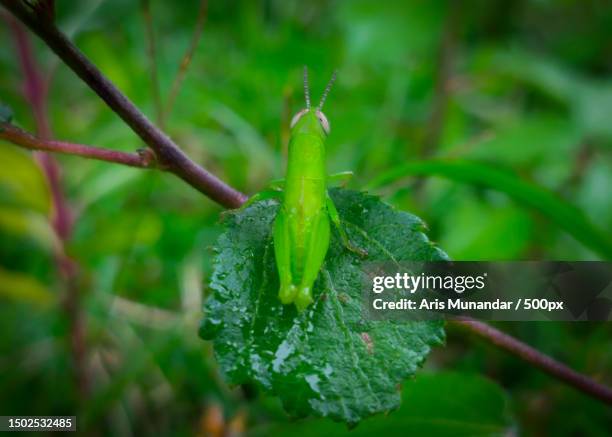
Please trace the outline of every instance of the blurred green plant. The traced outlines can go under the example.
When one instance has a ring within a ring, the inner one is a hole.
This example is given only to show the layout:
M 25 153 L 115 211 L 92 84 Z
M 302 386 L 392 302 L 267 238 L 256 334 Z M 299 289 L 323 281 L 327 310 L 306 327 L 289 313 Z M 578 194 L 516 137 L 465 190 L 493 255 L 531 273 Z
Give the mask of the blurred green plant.
M 429 223 L 429 235 L 455 259 L 607 259 L 612 213 L 610 190 L 612 183 L 612 135 L 607 115 L 612 104 L 609 36 L 612 8 L 602 1 L 465 1 L 451 9 L 449 1 L 310 2 L 266 0 L 210 3 L 202 37 L 165 124 L 168 132 L 188 155 L 241 191 L 256 192 L 269 180 L 281 175 L 288 120 L 301 100 L 300 71 L 304 63 L 316 70 L 314 88 L 333 68 L 340 68 L 340 79 L 327 111 L 333 126 L 327 146 L 331 172 L 354 168 L 358 187 L 405 161 L 453 158 L 511 170 L 515 181 L 502 188 L 519 189 L 521 196 L 508 195 L 484 181 L 428 177 L 418 184 L 394 184 L 381 190 L 396 208 L 416 213 Z M 78 287 L 86 323 L 87 363 L 94 379 L 91 402 L 78 398 L 69 351 L 70 328 L 64 312 L 58 310 L 64 302 L 63 280 L 54 263 L 57 236 L 49 232 L 53 211 L 49 188 L 35 160 L 3 142 L 0 146 L 0 264 L 11 291 L 0 296 L 0 405 L 4 414 L 35 412 L 87 415 L 90 427 L 101 434 L 191 434 L 235 430 L 246 433 L 298 432 L 341 433 L 345 430 L 323 419 L 290 423 L 276 402 L 248 384 L 235 390 L 225 385 L 209 349 L 194 336 L 200 305 L 213 266 L 209 248 L 219 236 L 218 207 L 170 176 L 69 157 L 59 158 L 76 225 L 64 248 L 81 265 Z M 468 341 L 448 328 L 449 344 L 432 352 L 427 362 L 430 370 L 451 366 L 460 372 L 454 377 L 419 375 L 423 388 L 412 398 L 408 381 L 400 410 L 363 422 L 352 433 L 368 432 L 419 431 L 441 435 L 523 433 L 527 435 L 607 435 L 611 426 L 609 408 L 540 375 L 537 371 Z M 156 66 L 162 101 L 168 103 L 178 71 L 191 42 L 202 2 L 190 0 L 180 4 L 150 1 L 151 25 L 156 35 L 156 59 L 151 59 L 140 2 L 87 0 L 79 2 L 56 1 L 55 22 L 135 104 L 154 119 L 157 112 L 151 90 L 150 65 Z M 48 113 L 56 137 L 132 153 L 143 143 L 41 44 L 33 47 L 49 85 Z M 612 360 L 612 332 L 609 324 L 549 324 L 505 325 L 507 331 L 609 384 Z M 0 25 L 0 96 L 15 112 L 13 123 L 34 132 L 36 123 L 24 98 L 22 73 L 11 45 L 11 27 Z M 52 295 L 49 304 L 38 305 L 10 278 L 22 278 L 26 286 Z M 503 382 L 504 389 L 470 375 L 481 371 Z M 465 428 L 440 423 L 440 415 L 469 421 Z M 500 420 L 506 407 L 513 410 L 517 425 Z M 557 207 L 564 224 L 550 218 Z
M 368 184 L 369 189 L 381 188 L 397 182 L 408 176 L 440 176 L 456 181 L 496 190 L 507 195 L 523 206 L 532 210 L 537 211 L 591 249 L 607 259 L 612 259 L 612 240 L 609 235 L 594 226 L 581 210 L 563 200 L 549 191 L 537 185 L 522 180 L 514 174 L 482 163 L 462 160 L 429 160 L 408 162 L 381 174 Z

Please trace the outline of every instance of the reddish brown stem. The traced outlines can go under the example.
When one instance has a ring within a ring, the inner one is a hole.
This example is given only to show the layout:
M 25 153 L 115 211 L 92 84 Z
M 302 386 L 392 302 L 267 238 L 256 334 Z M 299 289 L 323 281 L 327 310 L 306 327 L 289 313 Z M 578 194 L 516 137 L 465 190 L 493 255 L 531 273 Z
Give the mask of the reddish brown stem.
M 23 74 L 23 93 L 29 103 L 35 119 L 38 135 L 44 138 L 50 138 L 51 132 L 46 113 L 45 103 L 47 98 L 48 86 L 46 82 L 37 71 L 34 61 L 30 55 L 31 51 L 28 38 L 22 26 L 18 21 L 8 18 L 14 38 L 18 56 Z
M 72 155 L 135 167 L 148 167 L 152 165 L 151 160 L 144 154 L 128 153 L 85 145 L 52 140 L 47 140 L 36 137 L 8 123 L 0 122 L 0 138 L 8 141 L 16 145 L 32 150 L 66 154 Z
M 55 258 L 58 270 L 66 288 L 64 308 L 68 321 L 70 333 L 70 347 L 75 373 L 76 386 L 83 400 L 89 394 L 90 382 L 87 361 L 87 353 L 84 316 L 80 306 L 80 296 L 78 284 L 77 264 L 66 254 L 65 245 L 71 234 L 73 221 L 70 209 L 61 187 L 60 169 L 53 157 L 45 153 L 38 153 L 37 158 L 45 174 L 51 191 L 53 210 L 52 225 L 61 243 L 55 254 Z M 38 134 L 41 138 L 39 144 L 51 144 L 56 142 L 51 141 L 52 133 L 47 114 L 47 98 L 48 84 L 43 78 L 34 60 L 28 38 L 22 26 L 17 21 L 9 19 L 15 41 L 16 51 L 19 58 L 24 79 L 24 95 L 32 110 L 35 120 Z M 34 137 L 4 122 L 0 127 L 0 137 L 12 136 L 32 146 Z M 39 3 L 46 7 L 42 11 L 49 20 L 52 16 L 52 2 Z
M 584 375 L 577 372 L 549 356 L 488 324 L 479 321 L 471 320 L 464 320 L 451 322 L 462 327 L 502 349 L 514 355 L 539 368 L 545 372 L 563 381 L 581 391 L 606 403 L 612 405 L 612 388 L 603 385 Z

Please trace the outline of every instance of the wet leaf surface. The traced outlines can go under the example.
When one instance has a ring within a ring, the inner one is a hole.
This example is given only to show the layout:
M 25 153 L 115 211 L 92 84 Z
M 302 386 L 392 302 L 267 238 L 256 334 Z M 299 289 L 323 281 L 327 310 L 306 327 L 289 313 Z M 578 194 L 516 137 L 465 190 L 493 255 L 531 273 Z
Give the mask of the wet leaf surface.
M 293 416 L 318 415 L 354 424 L 367 416 L 397 408 L 400 401 L 400 383 L 415 373 L 433 346 L 442 343 L 445 334 L 441 322 L 412 322 L 370 321 L 362 317 L 361 299 L 364 276 L 361 266 L 364 261 L 445 260 L 447 256 L 432 244 L 423 233 L 425 224 L 415 216 L 395 210 L 374 196 L 336 188 L 331 193 L 347 232 L 354 243 L 368 251 L 366 260 L 346 250 L 334 229 L 327 258 L 314 287 L 315 302 L 300 314 L 293 305 L 282 306 L 277 296 L 279 286 L 274 257 L 271 229 L 278 205 L 272 202 L 261 202 L 227 217 L 226 232 L 218 239 L 216 260 L 211 285 L 212 293 L 205 304 L 205 317 L 201 331 L 202 338 L 214 340 L 215 352 L 221 368 L 230 383 L 237 384 L 254 381 L 266 390 L 279 396 L 286 410 Z

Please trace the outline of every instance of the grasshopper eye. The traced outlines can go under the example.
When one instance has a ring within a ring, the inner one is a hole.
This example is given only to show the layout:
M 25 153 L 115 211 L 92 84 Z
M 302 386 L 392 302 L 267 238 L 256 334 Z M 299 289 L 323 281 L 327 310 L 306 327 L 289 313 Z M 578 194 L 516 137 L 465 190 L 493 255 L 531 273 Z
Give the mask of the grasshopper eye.
M 330 131 L 330 125 L 328 120 L 324 114 L 321 111 L 317 110 L 316 115 L 326 135 L 329 135 Z
M 290 125 L 291 130 L 297 123 L 304 114 L 309 111 L 308 109 L 304 109 L 295 114 L 295 115 L 292 119 Z

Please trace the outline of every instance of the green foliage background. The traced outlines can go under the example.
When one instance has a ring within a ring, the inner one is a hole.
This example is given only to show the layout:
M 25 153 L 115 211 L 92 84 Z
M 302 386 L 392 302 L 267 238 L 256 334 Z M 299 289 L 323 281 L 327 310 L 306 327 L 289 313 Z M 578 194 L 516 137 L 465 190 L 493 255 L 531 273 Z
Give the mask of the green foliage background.
M 611 259 L 608 243 L 612 232 L 612 39 L 612 6 L 604 0 L 422 1 L 211 1 L 203 35 L 166 128 L 190 156 L 242 191 L 254 194 L 272 178 L 282 176 L 290 116 L 302 107 L 301 68 L 309 65 L 314 96 L 321 92 L 333 69 L 339 68 L 339 78 L 325 107 L 333 129 L 328 141 L 330 171 L 355 170 L 352 188 L 360 188 L 406 161 L 459 159 L 486 167 L 468 167 L 470 177 L 461 179 L 444 172 L 419 170 L 373 190 L 394 205 L 422 217 L 430 228 L 429 236 L 455 260 L 567 259 L 572 260 Z M 56 239 L 49 225 L 49 190 L 30 154 L 0 142 L 0 411 L 4 414 L 79 414 L 80 425 L 110 433 L 190 434 L 207 429 L 216 410 L 223 411 L 227 425 L 255 435 L 286 432 L 339 433 L 325 420 L 289 423 L 276 400 L 258 394 L 252 387 L 230 388 L 221 380 L 209 346 L 196 337 L 201 304 L 211 272 L 212 246 L 220 232 L 219 207 L 169 175 L 61 156 L 65 189 L 76 218 L 67 252 L 79 262 L 93 390 L 86 402 L 79 401 L 72 374 L 66 319 L 61 309 L 63 290 L 52 259 Z M 512 431 L 527 435 L 604 435 L 612 428 L 610 409 L 507 356 L 449 329 L 447 345 L 430 355 L 425 372 L 455 371 L 433 379 L 428 373 L 405 385 L 405 403 L 399 411 L 359 426 L 388 434 L 400 430 L 459 435 L 457 429 L 432 427 L 459 405 L 471 405 L 483 415 L 458 415 L 487 435 Z M 141 3 L 116 0 L 60 1 L 56 1 L 58 23 L 97 66 L 151 118 L 156 118 Z M 128 151 L 143 147 L 136 136 L 38 40 L 33 40 L 38 63 L 52 79 L 48 111 L 56 138 Z M 612 384 L 612 329 L 609 324 L 505 323 L 503 328 L 576 368 Z M 150 2 L 157 39 L 157 64 L 162 95 L 165 99 L 193 30 L 199 2 Z M 0 99 L 14 110 L 14 122 L 33 132 L 34 123 L 22 93 L 22 77 L 7 26 L 0 26 Z M 491 186 L 488 172 L 498 170 L 515 178 L 509 187 Z M 447 391 L 456 380 L 468 381 L 470 389 Z M 536 196 L 543 190 L 554 199 L 552 205 Z M 491 402 L 496 411 L 481 410 Z M 463 435 L 477 434 L 471 427 Z

